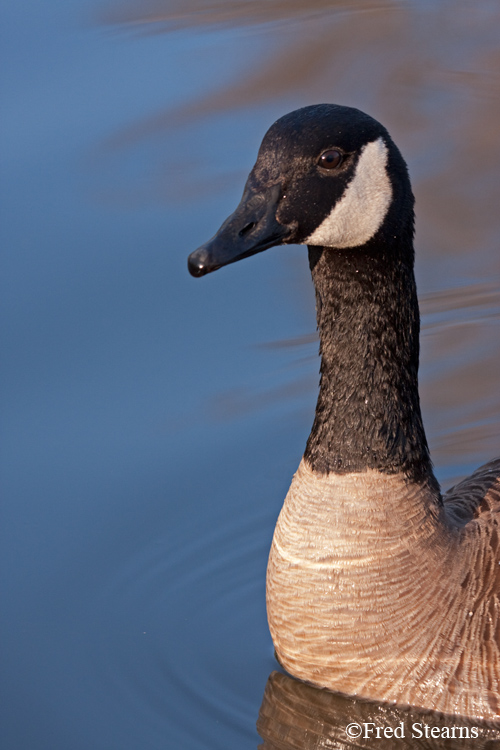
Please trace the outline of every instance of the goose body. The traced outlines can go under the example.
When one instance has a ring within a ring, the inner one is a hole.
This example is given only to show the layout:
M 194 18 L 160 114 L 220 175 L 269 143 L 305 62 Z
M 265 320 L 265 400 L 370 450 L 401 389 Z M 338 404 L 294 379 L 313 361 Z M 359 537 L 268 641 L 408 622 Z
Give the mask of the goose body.
M 278 244 L 307 244 L 316 297 L 321 360 L 320 388 L 314 421 L 303 458 L 289 490 L 274 533 L 267 574 L 267 604 L 269 624 L 278 660 L 292 674 L 322 687 L 375 700 L 391 701 L 478 718 L 500 720 L 500 459 L 487 464 L 443 497 L 434 476 L 421 416 L 418 391 L 419 314 L 413 268 L 413 198 L 406 165 L 386 129 L 357 109 L 326 104 L 302 108 L 279 119 L 266 134 L 239 206 L 214 237 L 189 257 L 189 271 L 197 277 Z

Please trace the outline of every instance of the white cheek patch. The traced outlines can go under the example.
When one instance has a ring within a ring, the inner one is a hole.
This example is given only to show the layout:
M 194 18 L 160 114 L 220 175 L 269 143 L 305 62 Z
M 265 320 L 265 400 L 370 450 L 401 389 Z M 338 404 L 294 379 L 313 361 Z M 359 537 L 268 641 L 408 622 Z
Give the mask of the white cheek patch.
M 353 178 L 342 197 L 334 207 L 329 215 L 320 225 L 303 243 L 310 245 L 317 245 L 328 247 L 343 248 L 361 246 L 373 237 L 383 222 L 392 199 L 392 187 L 386 170 L 388 151 L 382 137 L 365 145 L 360 155 Z

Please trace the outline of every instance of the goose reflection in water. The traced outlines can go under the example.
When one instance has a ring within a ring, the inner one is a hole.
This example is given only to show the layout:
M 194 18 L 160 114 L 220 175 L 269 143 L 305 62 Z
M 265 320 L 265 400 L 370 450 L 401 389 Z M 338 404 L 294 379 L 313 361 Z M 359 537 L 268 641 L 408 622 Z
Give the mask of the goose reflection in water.
M 445 750 L 451 747 L 463 750 L 494 750 L 500 748 L 500 730 L 493 725 L 428 711 L 422 711 L 354 699 L 312 686 L 282 673 L 272 672 L 267 682 L 256 727 L 263 741 L 260 750 L 319 750 L 323 749 L 348 750 L 377 747 L 381 750 Z

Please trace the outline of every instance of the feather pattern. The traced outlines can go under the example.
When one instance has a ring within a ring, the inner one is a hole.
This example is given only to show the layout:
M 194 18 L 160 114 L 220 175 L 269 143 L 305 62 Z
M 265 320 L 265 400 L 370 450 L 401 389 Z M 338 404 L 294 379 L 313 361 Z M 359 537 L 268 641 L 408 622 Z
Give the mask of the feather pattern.
M 500 461 L 492 462 L 445 495 L 445 504 L 437 503 L 433 489 L 425 484 L 417 486 L 402 475 L 385 475 L 373 470 L 358 473 L 318 475 L 303 459 L 292 483 L 276 526 L 269 561 L 267 579 L 268 618 L 278 658 L 287 671 L 307 681 L 345 693 L 487 719 L 500 717 L 500 568 L 498 550 L 500 515 Z

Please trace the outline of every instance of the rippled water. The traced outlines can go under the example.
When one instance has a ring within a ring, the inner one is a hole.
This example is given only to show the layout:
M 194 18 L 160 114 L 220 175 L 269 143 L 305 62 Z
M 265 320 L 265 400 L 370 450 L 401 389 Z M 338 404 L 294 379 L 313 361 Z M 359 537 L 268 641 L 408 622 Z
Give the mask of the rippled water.
M 330 706 L 275 676 L 264 690 L 275 664 L 265 616 L 265 566 L 275 520 L 312 424 L 318 378 L 313 292 L 304 248 L 277 248 L 199 281 L 187 276 L 186 255 L 213 233 L 236 204 L 265 129 L 285 111 L 320 100 L 361 107 L 386 124 L 409 163 L 417 200 L 417 273 L 422 312 L 421 389 L 425 422 L 438 476 L 446 487 L 500 451 L 500 278 L 499 149 L 500 97 L 499 9 L 497 2 L 375 2 L 223 1 L 13 3 L 4 4 L 1 204 L 3 357 L 2 540 L 3 747 L 13 750 L 258 747 L 257 718 L 264 747 L 306 747 L 300 727 L 290 722 L 300 702 L 305 728 L 321 703 L 331 726 L 317 747 L 343 747 L 348 717 L 379 717 L 381 709 L 342 702 Z M 282 728 L 300 744 L 284 744 Z M 275 715 L 274 700 L 286 713 Z

